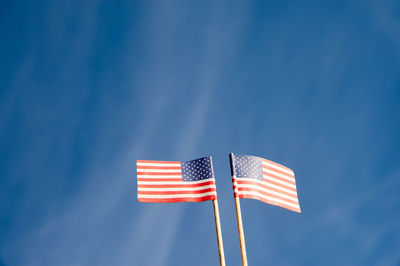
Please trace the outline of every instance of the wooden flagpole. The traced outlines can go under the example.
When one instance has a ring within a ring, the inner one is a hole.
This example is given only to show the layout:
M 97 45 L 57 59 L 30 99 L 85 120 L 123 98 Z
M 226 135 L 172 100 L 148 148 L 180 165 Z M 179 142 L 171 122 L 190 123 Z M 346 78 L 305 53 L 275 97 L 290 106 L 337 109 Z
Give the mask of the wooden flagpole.
M 234 154 L 230 152 L 229 156 L 230 160 L 231 172 L 233 184 L 234 194 L 236 213 L 237 222 L 240 245 L 241 253 L 242 266 L 248 266 L 247 257 L 246 251 L 244 234 L 242 222 L 242 218 L 239 198 L 237 194 L 237 186 L 235 173 L 234 164 Z
M 219 255 L 220 264 L 221 266 L 225 266 L 225 260 L 223 244 L 222 237 L 219 212 L 218 203 L 217 199 L 215 199 L 214 201 L 213 199 L 214 214 L 215 224 L 217 236 L 218 243 Z
M 240 243 L 241 254 L 242 266 L 248 266 L 247 257 L 246 251 L 244 234 L 242 222 L 242 218 L 240 205 L 240 201 L 238 196 L 236 196 L 234 197 L 235 201 L 236 213 L 238 227 L 238 231 Z M 232 176 L 233 180 L 235 180 L 235 176 Z

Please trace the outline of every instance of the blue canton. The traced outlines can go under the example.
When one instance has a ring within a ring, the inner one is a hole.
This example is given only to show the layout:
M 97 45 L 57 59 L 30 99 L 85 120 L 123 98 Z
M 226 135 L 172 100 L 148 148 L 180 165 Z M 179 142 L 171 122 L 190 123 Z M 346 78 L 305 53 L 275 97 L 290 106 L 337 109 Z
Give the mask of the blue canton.
M 198 159 L 181 163 L 182 169 L 182 177 L 183 181 L 196 181 L 211 178 L 215 177 L 214 176 L 212 164 L 212 158 L 210 157 L 206 157 Z
M 253 178 L 261 180 L 263 180 L 262 167 L 262 162 L 260 158 L 253 156 L 238 155 L 234 155 L 233 158 L 234 172 L 235 176 L 239 178 L 242 177 Z

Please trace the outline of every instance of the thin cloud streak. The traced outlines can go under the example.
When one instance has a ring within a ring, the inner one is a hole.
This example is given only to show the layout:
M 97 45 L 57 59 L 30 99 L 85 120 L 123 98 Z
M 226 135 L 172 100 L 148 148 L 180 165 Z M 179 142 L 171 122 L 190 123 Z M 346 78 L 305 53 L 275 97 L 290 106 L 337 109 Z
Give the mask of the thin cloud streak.
M 218 37 L 218 33 L 213 30 L 213 27 L 220 14 L 216 13 L 206 27 L 206 31 L 211 33 L 206 36 L 205 47 L 206 50 L 204 60 L 198 65 L 199 73 L 203 73 L 200 77 L 196 90 L 198 92 L 194 97 L 193 103 L 189 106 L 181 129 L 177 132 L 176 149 L 172 157 L 191 159 L 201 140 L 206 137 L 205 130 L 209 117 L 213 95 L 219 75 L 224 68 L 225 62 L 216 62 L 214 58 L 218 58 L 214 55 L 220 50 L 215 47 L 216 42 L 222 44 L 224 42 Z M 122 246 L 125 247 L 120 254 L 129 254 L 128 250 L 134 253 L 133 257 L 143 256 L 143 251 L 150 248 L 153 250 L 152 255 L 153 259 L 147 265 L 166 265 L 169 260 L 170 249 L 172 248 L 172 244 L 175 240 L 178 233 L 178 226 L 183 218 L 183 214 L 185 205 L 177 205 L 169 210 L 174 212 L 167 216 L 155 213 L 158 212 L 164 213 L 163 209 L 145 205 L 147 208 L 136 220 L 139 226 L 129 234 L 130 236 Z M 157 230 L 161 232 L 159 236 L 149 234 L 149 232 L 155 228 L 154 219 L 158 217 L 162 218 L 167 231 Z M 164 22 L 160 20 L 158 23 L 149 23 L 156 26 L 153 32 L 157 30 L 159 24 Z M 179 15 L 175 15 L 175 20 L 183 22 Z M 155 84 L 165 89 L 166 84 Z M 162 61 L 154 64 L 155 65 L 162 64 Z M 152 238 L 146 237 L 146 235 L 154 236 Z M 159 14 L 155 17 L 164 17 Z M 173 219 L 169 219 L 168 216 L 173 216 Z M 163 132 L 155 128 L 155 131 Z M 125 262 L 128 258 L 121 260 Z M 170 25 L 163 25 L 164 28 Z M 175 30 L 168 30 L 173 32 Z

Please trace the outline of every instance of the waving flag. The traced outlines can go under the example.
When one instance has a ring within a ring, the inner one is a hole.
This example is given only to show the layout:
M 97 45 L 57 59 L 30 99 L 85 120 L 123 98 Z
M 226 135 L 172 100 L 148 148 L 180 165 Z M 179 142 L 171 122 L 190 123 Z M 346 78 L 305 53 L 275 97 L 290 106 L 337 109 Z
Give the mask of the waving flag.
M 215 182 L 211 156 L 185 162 L 171 161 L 157 161 L 137 160 L 137 179 L 138 201 L 143 202 L 160 202 L 164 203 L 175 202 L 199 202 L 209 200 L 213 200 L 217 198 Z
M 293 171 L 286 167 L 266 159 L 254 156 L 230 154 L 233 187 L 234 189 L 234 197 L 256 199 L 266 203 L 278 206 L 297 212 L 301 212 L 297 195 L 296 185 Z

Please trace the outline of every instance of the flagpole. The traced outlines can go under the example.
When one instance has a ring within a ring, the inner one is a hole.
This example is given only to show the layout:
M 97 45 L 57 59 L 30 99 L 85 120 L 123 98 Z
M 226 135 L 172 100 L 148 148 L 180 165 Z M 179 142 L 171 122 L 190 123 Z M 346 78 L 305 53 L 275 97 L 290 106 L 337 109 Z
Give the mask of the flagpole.
M 244 234 L 242 222 L 242 217 L 241 213 L 240 202 L 239 197 L 235 195 L 234 197 L 235 201 L 236 213 L 238 227 L 238 231 L 240 243 L 241 254 L 242 266 L 248 266 L 247 257 L 246 251 Z M 232 176 L 233 180 L 235 180 L 235 176 Z M 236 181 L 233 182 L 236 183 Z
M 218 203 L 217 199 L 215 199 L 214 201 L 213 199 L 214 214 L 215 224 L 217 236 L 218 244 L 219 256 L 220 264 L 221 266 L 225 266 L 225 260 L 223 244 L 222 237 L 219 212 Z
M 238 230 L 240 244 L 241 254 L 242 266 L 248 266 L 247 257 L 246 251 L 244 234 L 242 220 L 241 210 L 240 205 L 240 201 L 238 196 L 237 185 L 236 179 L 234 161 L 235 155 L 232 153 L 229 154 L 230 161 L 232 180 L 234 193 L 235 205 Z

